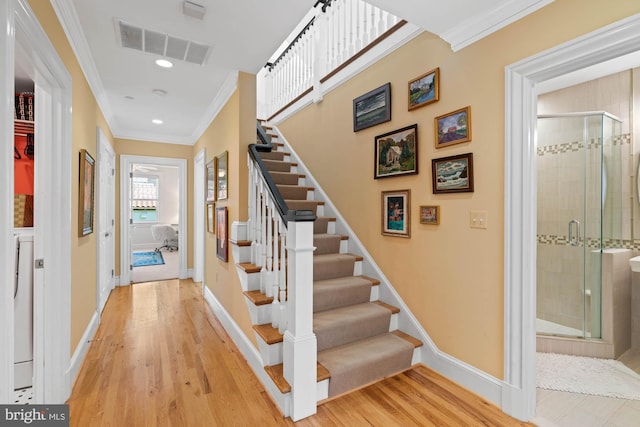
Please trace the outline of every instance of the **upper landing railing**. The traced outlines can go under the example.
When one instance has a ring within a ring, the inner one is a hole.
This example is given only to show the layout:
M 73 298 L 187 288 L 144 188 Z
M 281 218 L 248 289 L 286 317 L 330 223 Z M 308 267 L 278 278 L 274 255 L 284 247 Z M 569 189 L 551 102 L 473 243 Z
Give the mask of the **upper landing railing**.
M 378 40 L 406 23 L 393 15 L 361 0 L 326 0 L 315 3 L 323 5 L 314 9 L 315 13 L 289 45 L 282 52 L 278 58 L 269 63 L 257 74 L 258 96 L 258 117 L 271 118 L 303 96 L 316 89 L 320 90 L 320 84 L 370 47 Z

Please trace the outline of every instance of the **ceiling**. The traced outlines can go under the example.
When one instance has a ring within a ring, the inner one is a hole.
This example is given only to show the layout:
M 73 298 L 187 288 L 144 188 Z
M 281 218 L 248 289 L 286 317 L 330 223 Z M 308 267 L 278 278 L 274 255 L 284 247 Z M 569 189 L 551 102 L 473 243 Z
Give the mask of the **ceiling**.
M 115 137 L 191 145 L 198 139 L 234 90 L 237 72 L 257 73 L 313 7 L 315 0 L 226 0 L 189 0 L 205 8 L 203 20 L 183 14 L 183 0 L 51 0 L 95 96 Z M 450 44 L 454 52 L 553 1 L 545 0 L 367 0 L 371 3 L 438 35 Z M 119 21 L 177 40 L 210 47 L 202 65 L 173 59 L 174 66 L 166 70 L 154 64 L 162 55 L 123 47 Z M 163 124 L 153 124 L 151 119 L 161 119 Z M 153 93 L 158 90 L 165 92 L 162 96 Z

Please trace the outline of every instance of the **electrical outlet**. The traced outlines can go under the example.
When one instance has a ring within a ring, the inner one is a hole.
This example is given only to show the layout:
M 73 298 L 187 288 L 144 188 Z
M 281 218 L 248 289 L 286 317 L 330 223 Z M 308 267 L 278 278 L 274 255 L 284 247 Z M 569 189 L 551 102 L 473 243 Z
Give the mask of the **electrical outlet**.
M 487 229 L 487 220 L 488 216 L 487 211 L 470 211 L 470 222 L 469 226 L 472 228 Z

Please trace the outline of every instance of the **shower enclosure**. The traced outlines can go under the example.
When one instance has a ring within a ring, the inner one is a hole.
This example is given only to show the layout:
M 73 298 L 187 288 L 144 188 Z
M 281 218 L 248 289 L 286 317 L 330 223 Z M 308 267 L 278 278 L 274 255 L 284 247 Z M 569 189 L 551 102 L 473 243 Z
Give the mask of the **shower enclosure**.
M 622 181 L 621 128 L 621 121 L 605 111 L 538 116 L 537 131 L 537 334 L 579 338 L 602 338 L 602 250 L 621 246 L 621 185 Z

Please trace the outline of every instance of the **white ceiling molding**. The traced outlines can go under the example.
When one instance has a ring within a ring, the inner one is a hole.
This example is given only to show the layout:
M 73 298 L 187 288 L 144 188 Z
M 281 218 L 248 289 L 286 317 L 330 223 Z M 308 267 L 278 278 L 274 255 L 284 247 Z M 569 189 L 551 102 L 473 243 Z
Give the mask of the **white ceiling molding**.
M 451 29 L 440 34 L 441 38 L 449 43 L 454 52 L 459 50 L 483 38 L 520 19 L 553 2 L 555 0 L 513 0 L 499 4 L 494 9 L 488 9 L 485 13 L 481 14 L 475 15 L 453 27 Z
M 51 0 L 52 6 L 58 18 L 81 68 L 97 102 L 112 132 L 117 131 L 117 124 L 114 115 L 107 98 L 106 92 L 92 56 L 91 52 L 80 23 L 79 19 L 72 2 L 67 0 Z
M 191 136 L 193 145 L 199 139 L 216 117 L 236 90 L 237 86 L 239 72 L 236 70 L 232 70 L 228 75 L 221 87 L 203 115 L 201 121 L 194 130 Z

